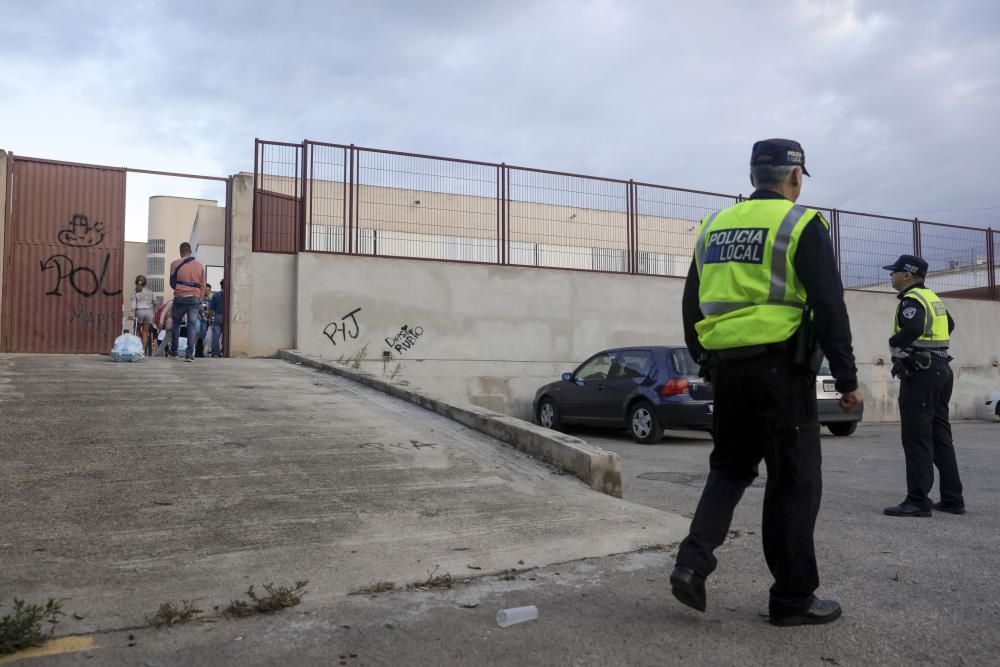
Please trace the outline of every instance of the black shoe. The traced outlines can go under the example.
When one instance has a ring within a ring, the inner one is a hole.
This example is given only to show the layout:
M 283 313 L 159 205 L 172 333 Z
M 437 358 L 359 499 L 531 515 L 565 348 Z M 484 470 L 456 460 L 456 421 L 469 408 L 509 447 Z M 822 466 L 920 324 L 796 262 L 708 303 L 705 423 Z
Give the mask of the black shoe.
M 674 597 L 682 603 L 701 612 L 705 611 L 706 605 L 705 579 L 686 566 L 676 565 L 670 577 Z
M 889 516 L 904 517 L 931 517 L 932 513 L 930 509 L 924 509 L 906 502 L 899 504 L 900 505 L 885 508 L 883 513 Z
M 774 625 L 783 627 L 803 625 L 815 625 L 829 623 L 838 619 L 842 614 L 842 610 L 838 602 L 831 600 L 824 600 L 816 599 L 810 608 L 804 612 L 788 614 L 770 615 L 769 622 Z
M 958 515 L 965 514 L 966 510 L 964 504 L 947 503 L 943 501 L 941 502 L 933 503 L 933 509 Z

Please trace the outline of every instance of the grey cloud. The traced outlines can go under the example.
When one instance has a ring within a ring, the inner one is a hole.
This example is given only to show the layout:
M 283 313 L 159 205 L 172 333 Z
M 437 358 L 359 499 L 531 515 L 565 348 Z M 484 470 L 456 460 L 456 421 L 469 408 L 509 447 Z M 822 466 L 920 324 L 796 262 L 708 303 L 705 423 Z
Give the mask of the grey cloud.
M 295 141 L 307 138 L 513 163 L 719 191 L 747 193 L 748 147 L 758 137 L 784 135 L 803 141 L 813 174 L 806 197 L 824 205 L 883 211 L 999 206 L 990 178 L 998 171 L 998 139 L 990 134 L 1000 106 L 1000 4 L 956 1 L 876 2 L 639 3 L 606 1 L 587 2 L 149 3 L 34 3 L 0 28 L 0 53 L 26 58 L 50 73 L 55 86 L 105 71 L 92 103 L 113 122 L 124 143 L 145 151 L 132 161 L 155 167 L 157 146 L 167 154 L 199 156 L 191 171 L 249 169 L 254 136 Z M 24 112 L 0 111 L 2 126 L 28 123 L 33 100 L 26 94 L 14 102 Z M 1000 217 L 998 212 L 939 214 L 949 222 L 984 222 Z M 26 141 L 44 128 L 22 127 L 16 135 Z M 87 132 L 69 123 L 64 132 Z

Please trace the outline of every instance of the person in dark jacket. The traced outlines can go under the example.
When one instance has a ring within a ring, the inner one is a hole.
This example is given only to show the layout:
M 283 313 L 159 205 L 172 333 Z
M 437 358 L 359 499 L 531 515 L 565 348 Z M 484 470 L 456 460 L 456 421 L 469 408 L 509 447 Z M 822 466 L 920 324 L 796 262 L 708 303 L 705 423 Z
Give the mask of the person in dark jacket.
M 957 465 L 949 418 L 949 402 L 952 394 L 953 376 L 949 363 L 952 358 L 949 354 L 950 336 L 956 324 L 940 298 L 924 284 L 928 266 L 926 260 L 913 255 L 901 255 L 894 264 L 882 267 L 891 272 L 891 284 L 898 292 L 899 301 L 894 318 L 892 336 L 888 339 L 893 361 L 892 375 L 900 379 L 899 402 L 902 444 L 906 463 L 907 496 L 901 504 L 883 509 L 886 515 L 901 517 L 930 517 L 933 509 L 960 515 L 966 512 L 962 486 Z M 932 504 L 929 494 L 934 481 L 934 466 L 939 472 L 941 501 Z
M 751 181 L 756 190 L 749 199 L 703 219 L 684 290 L 682 305 L 686 344 L 714 386 L 714 446 L 710 458 L 710 472 L 687 537 L 681 544 L 670 580 L 675 598 L 700 612 L 706 609 L 705 581 L 718 565 L 713 552 L 726 538 L 736 506 L 764 460 L 768 473 L 762 520 L 765 559 L 774 578 L 769 601 L 770 623 L 781 626 L 829 623 L 841 616 L 838 602 L 815 597 L 819 582 L 813 535 L 821 497 L 821 457 L 815 386 L 818 357 L 811 330 L 829 361 L 844 411 L 854 410 L 863 400 L 857 381 L 851 334 L 841 281 L 827 226 L 819 212 L 796 204 L 806 172 L 804 153 L 799 143 L 781 138 L 756 142 L 751 155 Z

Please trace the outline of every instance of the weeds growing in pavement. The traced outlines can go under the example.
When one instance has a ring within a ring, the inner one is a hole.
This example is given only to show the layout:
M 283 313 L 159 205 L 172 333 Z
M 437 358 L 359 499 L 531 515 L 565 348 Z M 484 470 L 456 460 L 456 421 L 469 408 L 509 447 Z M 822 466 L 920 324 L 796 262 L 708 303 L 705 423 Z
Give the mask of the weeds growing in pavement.
M 306 592 L 307 580 L 295 581 L 294 586 L 276 586 L 272 583 L 263 586 L 266 595 L 258 595 L 254 589 L 254 585 L 250 586 L 246 593 L 249 600 L 233 600 L 222 614 L 235 617 L 243 617 L 258 613 L 271 613 L 300 604 L 302 597 Z
M 452 586 L 452 576 L 448 573 L 434 576 L 440 566 L 436 566 L 433 570 L 429 572 L 427 580 L 410 584 L 406 587 L 412 590 L 425 590 L 433 588 L 444 589 L 450 589 Z
M 195 601 L 181 600 L 180 605 L 175 605 L 171 602 L 167 602 L 161 603 L 157 612 L 152 618 L 148 619 L 149 624 L 155 627 L 171 626 L 188 622 L 203 612 L 202 610 L 195 607 Z
M 42 645 L 48 636 L 53 634 L 60 617 L 65 615 L 62 609 L 61 602 L 50 598 L 44 607 L 37 605 L 27 604 L 25 600 L 14 598 L 14 606 L 13 613 L 2 617 L 0 621 L 0 655 L 13 653 L 29 647 Z M 43 630 L 43 623 L 49 623 L 49 631 L 47 635 Z
M 381 581 L 375 583 L 368 587 L 362 588 L 354 592 L 353 594 L 373 594 L 382 593 L 394 590 L 395 586 L 394 582 L 385 581 Z

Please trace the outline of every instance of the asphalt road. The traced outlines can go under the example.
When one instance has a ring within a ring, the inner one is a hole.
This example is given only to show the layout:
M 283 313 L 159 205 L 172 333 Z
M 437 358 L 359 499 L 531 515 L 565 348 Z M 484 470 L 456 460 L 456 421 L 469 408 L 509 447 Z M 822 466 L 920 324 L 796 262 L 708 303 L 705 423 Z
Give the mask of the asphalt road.
M 751 486 L 735 516 L 731 538 L 719 551 L 720 568 L 710 580 L 708 611 L 702 615 L 674 602 L 666 581 L 672 562 L 673 546 L 524 570 L 511 577 L 457 578 L 448 589 L 413 590 L 352 596 L 321 604 L 308 603 L 272 616 L 168 628 L 109 632 L 98 637 L 101 649 L 45 658 L 37 664 L 178 665 L 482 665 L 997 665 L 1000 652 L 1000 586 L 997 581 L 1000 504 L 997 489 L 1000 424 L 965 422 L 954 427 L 969 512 L 965 517 L 939 513 L 927 520 L 883 517 L 880 510 L 903 497 L 903 462 L 895 424 L 865 425 L 849 438 L 823 437 L 825 495 L 816 535 L 822 583 L 820 593 L 844 604 L 844 618 L 827 626 L 776 629 L 765 622 L 769 576 L 760 550 L 759 519 L 763 487 Z M 695 508 L 706 472 L 710 441 L 700 434 L 671 433 L 658 445 L 639 446 L 622 436 L 596 431 L 573 431 L 577 435 L 622 454 L 625 500 L 688 514 Z M 527 604 L 538 606 L 538 620 L 502 629 L 494 623 L 497 609 Z

